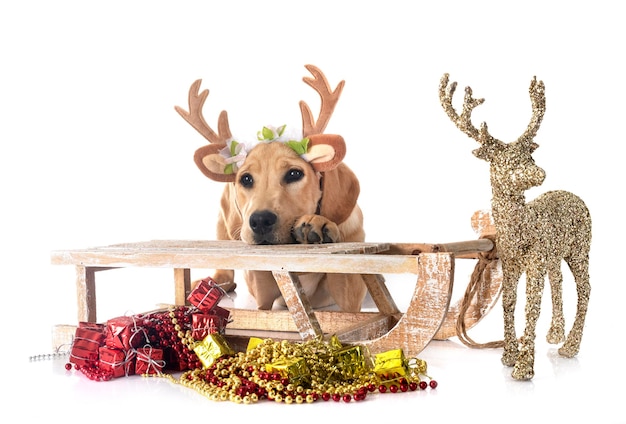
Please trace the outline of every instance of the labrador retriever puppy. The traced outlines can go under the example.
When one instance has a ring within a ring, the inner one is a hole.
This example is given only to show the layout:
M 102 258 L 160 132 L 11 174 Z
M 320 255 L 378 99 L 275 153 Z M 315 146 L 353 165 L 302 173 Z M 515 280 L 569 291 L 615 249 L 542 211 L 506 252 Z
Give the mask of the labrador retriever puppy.
M 361 242 L 365 239 L 362 212 L 357 203 L 360 188 L 358 178 L 343 161 L 346 149 L 342 136 L 323 133 L 343 88 L 344 80 L 332 91 L 322 71 L 311 65 L 306 65 L 314 78 L 304 77 L 304 81 L 318 92 L 321 98 L 321 110 L 316 123 L 307 104 L 300 101 L 303 123 L 302 132 L 289 136 L 286 127 L 263 127 L 254 142 L 234 140 L 231 134 L 226 111 L 222 111 L 218 120 L 218 132 L 212 131 L 202 116 L 202 109 L 209 90 L 199 91 L 201 80 L 194 82 L 189 91 L 189 111 L 176 107 L 180 115 L 208 140 L 209 144 L 198 149 L 194 157 L 196 165 L 210 179 L 226 183 L 222 196 L 217 224 L 217 240 L 240 240 L 253 245 L 267 244 Z M 305 273 L 298 276 L 313 308 L 320 308 L 336 304 L 342 311 L 353 312 L 359 311 L 367 290 L 362 277 L 357 274 L 329 274 Z M 269 309 L 281 304 L 281 293 L 272 273 L 268 271 L 245 271 L 245 282 L 259 309 Z M 234 270 L 217 270 L 212 278 L 227 291 L 235 289 Z

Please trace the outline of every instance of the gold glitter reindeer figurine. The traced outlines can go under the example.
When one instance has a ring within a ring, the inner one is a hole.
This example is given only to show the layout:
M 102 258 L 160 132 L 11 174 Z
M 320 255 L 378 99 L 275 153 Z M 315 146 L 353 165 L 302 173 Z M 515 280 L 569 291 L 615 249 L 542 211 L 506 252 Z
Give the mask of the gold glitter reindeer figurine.
M 478 142 L 481 146 L 472 152 L 475 156 L 490 163 L 490 177 L 492 189 L 491 207 L 496 231 L 496 244 L 503 270 L 502 296 L 504 319 L 504 348 L 502 364 L 513 367 L 512 378 L 519 380 L 533 379 L 536 330 L 546 273 L 549 279 L 552 299 L 552 318 L 546 341 L 555 344 L 565 342 L 557 351 L 564 357 L 574 357 L 579 351 L 590 293 L 589 270 L 589 255 L 591 239 L 591 219 L 587 207 L 579 197 L 567 191 L 548 191 L 527 204 L 524 191 L 543 184 L 546 172 L 535 164 L 531 154 L 539 146 L 533 141 L 545 113 L 545 88 L 543 82 L 532 79 L 529 91 L 532 105 L 532 117 L 526 131 L 515 142 L 505 143 L 492 137 L 485 122 L 478 130 L 472 125 L 471 116 L 473 109 L 483 103 L 485 99 L 473 99 L 471 87 L 466 88 L 462 112 L 459 116 L 451 104 L 456 87 L 456 82 L 449 84 L 449 75 L 445 74 L 441 80 L 439 89 L 440 101 L 446 113 L 461 131 Z M 578 299 L 575 321 L 569 334 L 565 337 L 562 301 L 562 279 L 561 266 L 563 260 L 567 263 L 575 279 Z M 520 340 L 516 337 L 514 317 L 518 281 L 524 272 L 526 276 L 525 330 Z

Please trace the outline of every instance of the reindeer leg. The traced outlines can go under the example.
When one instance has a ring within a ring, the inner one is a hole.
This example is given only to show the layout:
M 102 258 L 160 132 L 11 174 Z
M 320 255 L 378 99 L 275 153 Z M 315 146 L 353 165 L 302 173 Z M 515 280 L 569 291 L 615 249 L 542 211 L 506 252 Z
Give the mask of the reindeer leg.
M 563 314 L 563 309 L 562 290 L 563 278 L 561 270 L 561 264 L 560 261 L 557 263 L 551 264 L 548 272 L 548 276 L 550 285 L 552 305 L 552 318 L 550 328 L 546 338 L 548 343 L 555 344 L 562 343 L 565 339 L 565 329 L 564 331 L 565 322 Z
M 561 356 L 568 357 L 574 357 L 579 352 L 588 305 L 591 288 L 589 278 L 589 262 L 588 257 L 578 260 L 571 260 L 567 261 L 575 280 L 577 291 L 578 299 L 576 315 L 572 328 L 569 333 L 563 346 L 558 351 Z
M 540 313 L 542 296 L 545 280 L 545 273 L 537 272 L 527 273 L 525 315 L 526 321 L 525 330 L 521 340 L 521 344 L 520 353 L 511 375 L 515 380 L 529 380 L 533 378 L 534 374 L 534 362 L 535 350 L 536 328 L 537 323 Z
M 502 300 L 504 324 L 504 351 L 501 360 L 505 366 L 512 366 L 516 363 L 519 353 L 518 341 L 516 336 L 514 319 L 517 296 L 517 286 L 521 273 L 516 266 L 512 267 L 502 262 L 504 279 L 503 277 Z

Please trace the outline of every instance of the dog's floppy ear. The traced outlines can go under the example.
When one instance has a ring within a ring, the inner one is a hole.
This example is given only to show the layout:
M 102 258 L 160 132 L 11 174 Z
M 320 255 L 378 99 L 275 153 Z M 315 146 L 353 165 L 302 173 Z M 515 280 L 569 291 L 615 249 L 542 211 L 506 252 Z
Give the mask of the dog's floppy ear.
M 344 222 L 350 215 L 356 206 L 360 190 L 359 180 L 350 168 L 342 162 L 337 167 L 323 174 L 322 185 L 323 192 L 320 210 L 320 214 L 331 220 L 337 224 Z
M 235 198 L 236 194 L 234 184 L 225 184 L 220 203 L 220 211 L 217 224 L 217 240 L 240 240 L 241 230 L 243 223 L 241 214 L 237 208 Z
M 341 162 L 345 156 L 346 152 L 346 147 L 344 139 L 340 135 L 326 134 L 318 134 L 309 136 L 309 147 L 306 154 L 301 156 L 310 163 L 316 171 L 321 172 L 329 171 L 336 168 Z

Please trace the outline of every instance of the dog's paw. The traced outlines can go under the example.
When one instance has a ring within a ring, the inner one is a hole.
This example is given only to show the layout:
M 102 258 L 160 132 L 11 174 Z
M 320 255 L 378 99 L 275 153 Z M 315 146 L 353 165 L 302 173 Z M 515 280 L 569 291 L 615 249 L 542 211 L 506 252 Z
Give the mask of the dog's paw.
M 297 220 L 292 230 L 294 238 L 299 244 L 311 244 L 334 243 L 339 241 L 340 235 L 338 227 L 335 223 L 320 215 L 305 215 Z

